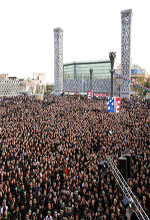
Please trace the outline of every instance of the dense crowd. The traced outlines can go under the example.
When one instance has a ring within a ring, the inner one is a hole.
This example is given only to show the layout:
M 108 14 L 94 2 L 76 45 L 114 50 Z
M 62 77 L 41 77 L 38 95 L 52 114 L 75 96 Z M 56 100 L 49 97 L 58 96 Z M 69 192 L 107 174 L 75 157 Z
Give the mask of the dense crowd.
M 126 99 L 122 100 L 121 112 L 117 114 L 108 113 L 107 106 L 107 100 L 104 99 L 91 101 L 77 97 L 68 97 L 46 96 L 43 101 L 37 100 L 33 97 L 23 96 L 1 99 L 0 104 L 0 146 L 1 150 L 0 161 L 0 219 L 20 219 L 25 220 L 44 219 L 79 219 L 88 220 L 92 219 L 117 220 L 125 220 L 126 209 L 122 201 L 124 196 L 116 180 L 107 167 L 105 174 L 99 167 L 100 162 L 105 160 L 106 156 L 109 154 L 117 166 L 119 158 L 126 149 L 130 148 L 130 153 L 132 157 L 132 178 L 128 178 L 127 181 L 131 189 L 138 199 L 148 216 L 150 217 L 150 149 L 149 141 L 150 135 L 149 104 L 149 100 L 137 99 L 128 100 Z

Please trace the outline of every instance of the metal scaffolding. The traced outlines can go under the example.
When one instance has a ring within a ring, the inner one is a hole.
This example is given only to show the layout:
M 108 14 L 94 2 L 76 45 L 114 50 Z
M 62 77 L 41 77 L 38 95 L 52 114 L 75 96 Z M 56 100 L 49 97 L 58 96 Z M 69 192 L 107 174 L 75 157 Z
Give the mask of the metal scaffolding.
M 125 196 L 126 197 L 127 197 L 130 202 L 129 203 L 132 209 L 135 213 L 139 220 L 150 220 L 140 204 L 137 198 L 133 193 L 125 180 L 114 163 L 110 156 L 106 156 L 106 161 L 108 166 L 112 173 L 119 185 L 121 189 Z

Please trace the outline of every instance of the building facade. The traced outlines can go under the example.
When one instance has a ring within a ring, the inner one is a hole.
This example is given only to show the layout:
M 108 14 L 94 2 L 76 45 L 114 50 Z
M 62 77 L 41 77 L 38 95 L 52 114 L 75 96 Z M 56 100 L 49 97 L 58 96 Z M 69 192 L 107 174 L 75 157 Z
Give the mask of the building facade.
M 54 88 L 55 94 L 61 94 L 63 91 L 63 30 L 60 28 L 55 28 L 54 31 Z
M 9 75 L 10 74 L 5 73 L 1 73 L 3 74 L 0 74 L 0 80 L 5 79 L 7 79 Z
M 29 94 L 30 95 L 40 94 L 44 94 L 45 86 L 41 80 L 39 79 L 30 79 L 22 78 L 24 79 L 19 79 L 19 88 L 20 94 L 25 93 Z
M 111 70 L 110 60 L 98 60 L 98 61 L 78 62 L 68 63 L 64 64 L 64 80 L 63 78 L 64 84 L 64 91 L 67 92 L 85 92 L 89 90 L 90 90 L 90 69 L 93 69 L 92 82 L 92 88 L 93 92 L 97 92 L 108 93 L 110 92 L 111 85 L 110 78 L 111 80 L 110 68 Z M 114 89 L 116 92 L 117 86 L 117 82 L 114 82 Z
M 39 80 L 43 86 L 44 85 L 46 88 L 46 82 L 45 73 L 39 73 L 33 72 L 33 80 Z
M 140 84 L 145 84 L 143 83 L 149 79 L 148 71 L 144 68 L 141 68 L 140 66 L 136 64 L 132 64 L 132 60 L 131 59 L 130 72 L 130 79 L 134 82 L 136 82 Z M 115 70 L 115 74 L 116 73 L 120 75 L 121 75 L 121 64 L 119 64 Z M 118 83 L 119 86 L 121 81 L 120 77 L 115 75 L 114 78 L 117 79 Z M 133 84 L 131 84 L 130 86 L 131 92 L 133 89 Z
M 110 60 L 99 60 L 101 61 L 96 61 L 82 62 L 78 62 L 68 63 L 64 64 L 64 80 L 69 79 L 81 79 L 85 80 L 86 79 L 90 79 L 90 69 L 93 69 L 93 79 L 110 79 L 111 75 L 110 74 Z
M 17 96 L 19 95 L 19 79 L 18 81 L 17 77 L 8 77 L 7 79 L 5 78 L 0 79 L 0 97 L 4 97 Z

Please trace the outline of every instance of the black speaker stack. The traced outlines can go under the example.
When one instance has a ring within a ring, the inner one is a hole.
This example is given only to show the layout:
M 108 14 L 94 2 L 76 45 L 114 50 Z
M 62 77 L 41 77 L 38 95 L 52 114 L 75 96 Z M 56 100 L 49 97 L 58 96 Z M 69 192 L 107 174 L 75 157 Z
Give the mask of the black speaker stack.
M 119 167 L 118 167 L 120 172 L 124 178 L 126 180 L 128 179 L 126 178 L 131 178 L 132 175 L 131 170 L 131 160 L 132 162 L 131 157 L 131 155 L 130 154 L 126 154 L 122 157 L 118 158 L 118 163 Z

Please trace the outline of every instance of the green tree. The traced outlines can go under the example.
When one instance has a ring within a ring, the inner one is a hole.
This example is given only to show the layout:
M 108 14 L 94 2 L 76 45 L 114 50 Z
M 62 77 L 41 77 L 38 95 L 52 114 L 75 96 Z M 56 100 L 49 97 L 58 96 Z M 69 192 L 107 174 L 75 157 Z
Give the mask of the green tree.
M 148 81 L 147 80 L 144 84 L 144 85 L 146 88 L 150 88 L 150 82 Z M 146 95 L 147 91 L 144 90 L 143 94 Z
M 143 94 L 144 90 L 141 88 L 135 85 L 133 85 L 133 90 L 139 93 Z M 141 78 L 137 78 L 137 83 L 144 86 L 144 78 L 143 77 Z
M 145 87 L 150 88 L 150 82 L 148 81 L 147 80 L 144 84 Z
M 47 84 L 46 87 L 46 92 L 47 94 L 52 92 L 53 90 L 54 92 L 54 85 L 52 84 Z
M 36 94 L 39 94 L 40 92 L 40 88 L 37 87 L 36 90 Z

